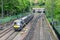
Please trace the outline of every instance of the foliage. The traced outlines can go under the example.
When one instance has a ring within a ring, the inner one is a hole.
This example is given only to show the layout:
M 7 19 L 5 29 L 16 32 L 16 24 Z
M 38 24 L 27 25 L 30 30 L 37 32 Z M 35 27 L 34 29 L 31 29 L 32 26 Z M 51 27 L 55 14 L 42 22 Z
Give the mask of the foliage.
M 3 8 L 4 12 L 4 16 L 17 15 L 18 13 L 25 12 L 28 10 L 29 12 L 30 4 L 29 0 L 3 0 L 3 6 L 4 10 Z M 2 5 L 2 4 L 1 0 L 0 1 L 0 5 Z M 0 11 L 1 9 L 3 7 L 0 7 Z M 1 10 L 0 13 L 1 15 Z
M 59 17 L 60 13 L 60 0 L 54 0 L 52 3 L 52 0 L 46 0 L 45 4 L 46 2 L 46 7 L 47 11 L 46 9 L 47 14 L 45 14 L 49 17 L 51 17 L 52 13 L 55 20 L 56 19 L 57 19 L 56 22 L 57 20 L 60 21 L 60 15 Z
M 0 0 L 0 24 L 8 22 L 12 20 L 17 19 L 17 16 L 19 19 L 19 17 L 27 15 L 26 14 L 26 12 L 30 11 L 30 1 L 28 0 L 3 0 L 3 16 L 5 17 L 1 18 L 2 14 L 2 1 Z
M 51 16 L 53 13 L 53 21 L 57 22 L 56 23 L 55 25 L 54 23 L 54 27 L 58 34 L 60 35 L 60 0 L 46 0 L 45 4 L 46 2 L 46 14 L 48 18 L 48 19 L 51 23 L 52 19 L 51 21 Z M 52 1 L 53 1 L 53 2 L 52 3 Z M 53 4 L 53 5 L 52 6 L 52 4 Z
M 18 18 L 20 18 L 29 14 L 30 13 L 24 13 L 26 14 L 21 13 L 20 14 L 12 16 L 6 17 L 2 18 L 4 19 L 0 18 L 0 24 L 3 24 L 9 22 Z

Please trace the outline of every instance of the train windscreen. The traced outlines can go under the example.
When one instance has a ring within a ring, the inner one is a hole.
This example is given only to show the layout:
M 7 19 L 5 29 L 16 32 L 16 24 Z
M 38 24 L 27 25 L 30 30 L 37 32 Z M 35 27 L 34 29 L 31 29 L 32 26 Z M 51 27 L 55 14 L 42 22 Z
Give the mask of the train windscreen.
M 20 22 L 14 22 L 14 25 L 20 25 Z

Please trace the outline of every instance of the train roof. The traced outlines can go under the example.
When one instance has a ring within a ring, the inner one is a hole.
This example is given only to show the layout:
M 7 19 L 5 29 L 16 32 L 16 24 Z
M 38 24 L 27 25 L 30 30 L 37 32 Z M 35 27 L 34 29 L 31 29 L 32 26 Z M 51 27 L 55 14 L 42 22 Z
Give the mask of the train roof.
M 18 19 L 13 22 L 19 22 L 23 20 L 20 19 Z
M 21 19 L 23 20 L 27 18 L 28 17 L 26 16 Z
M 14 21 L 15 22 L 19 22 L 25 19 L 29 16 L 31 15 L 29 15 L 24 17 L 23 17 Z

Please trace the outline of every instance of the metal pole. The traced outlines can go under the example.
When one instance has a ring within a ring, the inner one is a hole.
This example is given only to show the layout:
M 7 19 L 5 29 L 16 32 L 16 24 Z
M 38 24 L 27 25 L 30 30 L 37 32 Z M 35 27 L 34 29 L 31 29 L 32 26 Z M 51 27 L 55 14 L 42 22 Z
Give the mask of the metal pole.
M 1 9 L 2 7 L 2 19 L 3 17 L 3 13 L 4 15 L 3 10 L 3 0 L 1 0 L 2 4 Z

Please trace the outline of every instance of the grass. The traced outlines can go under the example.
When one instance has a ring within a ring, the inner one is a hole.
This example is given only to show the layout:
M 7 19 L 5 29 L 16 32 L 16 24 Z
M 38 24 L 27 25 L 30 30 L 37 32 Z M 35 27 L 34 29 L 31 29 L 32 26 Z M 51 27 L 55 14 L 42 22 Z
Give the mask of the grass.
M 15 19 L 20 18 L 23 16 L 26 16 L 28 13 L 23 14 L 22 12 L 21 14 L 12 16 L 5 17 L 2 19 L 1 17 L 0 22 L 0 24 L 3 24 L 11 21 Z

